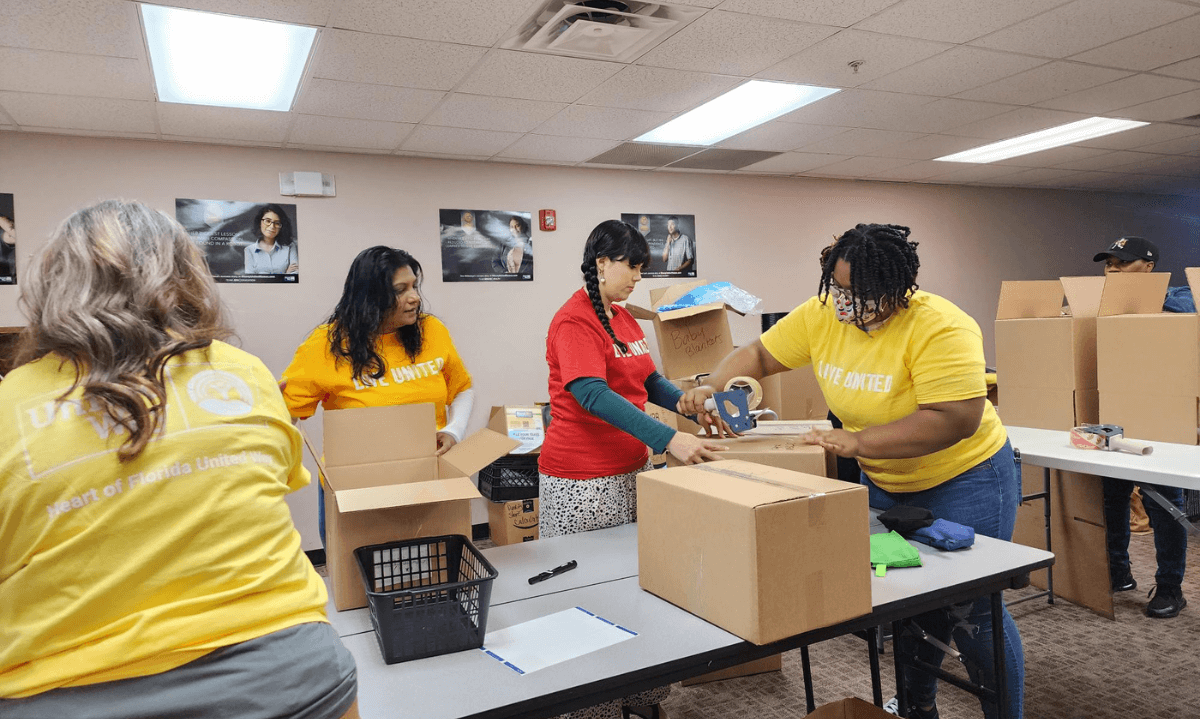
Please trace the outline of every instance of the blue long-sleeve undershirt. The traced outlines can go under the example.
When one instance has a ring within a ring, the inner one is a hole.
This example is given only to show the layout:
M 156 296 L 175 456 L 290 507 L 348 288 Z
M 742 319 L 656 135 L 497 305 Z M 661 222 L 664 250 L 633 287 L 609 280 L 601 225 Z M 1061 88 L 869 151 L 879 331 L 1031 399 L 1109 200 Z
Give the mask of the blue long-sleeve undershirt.
M 595 377 L 580 377 L 569 383 L 567 388 L 585 410 L 647 444 L 656 454 L 665 451 L 676 430 L 649 416 L 612 389 L 605 380 Z M 650 403 L 673 410 L 684 393 L 655 371 L 646 380 L 645 385 Z

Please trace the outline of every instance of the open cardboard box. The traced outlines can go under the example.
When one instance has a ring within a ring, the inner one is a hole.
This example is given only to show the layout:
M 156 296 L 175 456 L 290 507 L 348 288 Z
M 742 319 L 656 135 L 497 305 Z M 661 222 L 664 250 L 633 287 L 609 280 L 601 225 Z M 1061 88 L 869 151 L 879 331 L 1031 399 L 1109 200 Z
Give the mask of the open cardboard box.
M 540 454 L 540 448 L 544 442 L 545 436 L 542 407 L 538 405 L 506 405 L 504 406 L 492 406 L 489 415 L 488 429 L 517 441 L 521 444 L 509 454 L 526 454 L 535 455 Z
M 442 456 L 436 456 L 436 417 L 432 403 L 325 411 L 324 416 L 324 461 L 314 452 L 325 478 L 326 561 L 335 607 L 340 611 L 367 606 L 364 587 L 353 552 L 358 547 L 412 538 L 448 534 L 471 536 L 470 500 L 482 497 L 469 476 L 520 444 L 486 428 L 466 438 Z
M 743 461 L 729 460 L 642 472 L 637 480 L 639 584 L 642 588 L 746 640 L 761 645 L 867 614 L 872 609 L 867 487 Z
M 1130 439 L 1172 442 L 1191 445 L 1198 443 L 1197 428 L 1200 424 L 1200 318 L 1194 313 L 1166 313 L 1162 309 L 1170 273 L 1122 273 L 1109 276 L 1105 294 L 1107 300 L 1110 287 L 1120 289 L 1121 302 L 1107 303 L 1101 307 L 1097 324 L 1097 374 L 1099 393 L 1099 418 L 1101 422 L 1121 425 Z M 1194 297 L 1200 296 L 1200 268 L 1187 268 L 1185 272 Z
M 671 303 L 696 287 L 709 284 L 708 279 L 690 282 L 651 290 L 649 308 L 626 302 L 626 308 L 634 318 L 653 321 L 661 357 L 661 370 L 668 379 L 683 378 L 709 372 L 735 348 L 726 311 L 738 311 L 723 302 L 717 302 L 658 313 L 657 308 Z

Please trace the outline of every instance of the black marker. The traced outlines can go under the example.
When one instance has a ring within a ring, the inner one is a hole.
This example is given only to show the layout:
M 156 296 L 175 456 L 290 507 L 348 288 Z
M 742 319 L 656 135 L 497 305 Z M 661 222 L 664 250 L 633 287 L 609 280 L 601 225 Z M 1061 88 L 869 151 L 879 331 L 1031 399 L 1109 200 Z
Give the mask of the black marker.
M 572 560 L 562 565 L 541 573 L 528 579 L 530 585 L 546 580 L 556 575 L 564 573 L 577 567 L 577 560 Z

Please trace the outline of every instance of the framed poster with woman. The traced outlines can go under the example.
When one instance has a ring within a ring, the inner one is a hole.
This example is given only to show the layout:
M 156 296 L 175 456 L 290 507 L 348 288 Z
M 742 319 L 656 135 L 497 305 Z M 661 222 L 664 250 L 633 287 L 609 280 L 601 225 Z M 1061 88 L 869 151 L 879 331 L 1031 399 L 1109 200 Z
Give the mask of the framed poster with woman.
M 217 200 L 176 199 L 176 219 L 184 227 L 205 256 L 215 281 L 240 283 L 299 283 L 299 265 L 296 205 Z
M 10 193 L 0 193 L 0 285 L 7 284 L 16 284 L 17 280 L 16 255 L 16 235 L 14 205 L 14 196 Z

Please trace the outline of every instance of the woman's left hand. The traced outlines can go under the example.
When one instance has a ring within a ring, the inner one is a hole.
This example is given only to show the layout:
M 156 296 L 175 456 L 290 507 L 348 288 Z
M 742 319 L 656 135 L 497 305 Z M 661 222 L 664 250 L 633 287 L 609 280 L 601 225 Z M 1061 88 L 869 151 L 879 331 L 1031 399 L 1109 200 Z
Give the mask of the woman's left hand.
M 437 444 L 438 448 L 436 452 L 436 456 L 441 456 L 454 446 L 458 442 L 452 435 L 447 432 L 437 432 Z
M 810 443 L 818 445 L 841 457 L 857 457 L 860 450 L 858 436 L 854 433 L 841 429 L 819 430 L 815 429 L 803 438 Z
M 298 263 L 292 263 L 288 265 L 285 274 L 293 274 L 298 272 L 299 267 Z

